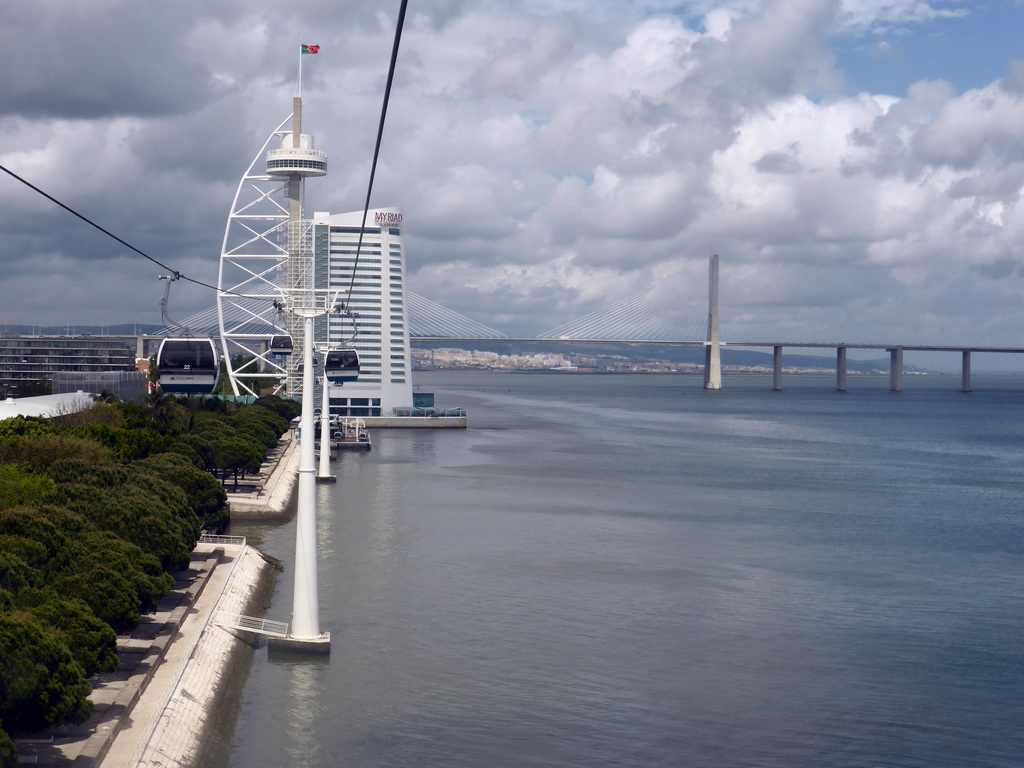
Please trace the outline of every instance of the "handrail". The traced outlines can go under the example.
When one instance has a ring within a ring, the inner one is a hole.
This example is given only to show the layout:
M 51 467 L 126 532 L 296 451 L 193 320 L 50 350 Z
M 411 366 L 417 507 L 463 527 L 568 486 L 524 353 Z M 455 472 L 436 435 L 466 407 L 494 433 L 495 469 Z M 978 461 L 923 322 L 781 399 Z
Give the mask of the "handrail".
M 326 160 L 327 156 L 326 151 L 300 147 L 268 150 L 267 155 L 267 159 L 283 156 L 297 156 L 301 155 Z
M 212 534 L 202 534 L 199 539 L 199 543 L 210 544 L 224 544 L 236 546 L 244 546 L 246 543 L 246 538 L 242 536 L 216 535 Z
M 288 623 L 237 614 L 218 613 L 214 623 L 224 628 L 243 630 L 259 634 L 282 637 L 288 637 Z
M 467 416 L 466 409 L 459 407 L 446 409 L 427 407 L 395 407 L 392 412 L 394 416 L 399 417 L 449 418 L 455 417 L 462 418 Z

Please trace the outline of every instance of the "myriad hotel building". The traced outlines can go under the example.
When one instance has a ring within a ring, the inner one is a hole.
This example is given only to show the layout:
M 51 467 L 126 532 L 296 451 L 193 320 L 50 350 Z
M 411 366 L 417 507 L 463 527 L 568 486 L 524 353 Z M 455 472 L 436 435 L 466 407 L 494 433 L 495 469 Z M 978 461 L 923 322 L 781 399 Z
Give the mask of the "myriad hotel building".
M 404 275 L 405 262 L 401 232 L 403 215 L 399 208 L 379 208 L 368 211 L 361 247 L 359 243 L 363 211 L 339 214 L 315 213 L 312 218 L 314 244 L 316 288 L 328 288 L 335 292 L 350 313 L 333 314 L 315 319 L 314 337 L 318 342 L 326 341 L 332 346 L 350 346 L 358 351 L 361 372 L 358 381 L 330 387 L 329 398 L 331 415 L 343 417 L 389 416 L 397 408 L 409 408 L 412 404 L 411 366 Z

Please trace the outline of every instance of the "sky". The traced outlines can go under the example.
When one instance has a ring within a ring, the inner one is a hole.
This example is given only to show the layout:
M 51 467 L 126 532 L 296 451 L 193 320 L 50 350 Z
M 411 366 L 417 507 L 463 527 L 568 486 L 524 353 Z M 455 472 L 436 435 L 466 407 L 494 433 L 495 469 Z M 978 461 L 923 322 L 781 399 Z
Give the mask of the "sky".
M 511 336 L 533 336 L 640 292 L 694 306 L 706 295 L 708 256 L 720 254 L 723 339 L 1024 346 L 1024 36 L 1024 4 L 1007 0 L 410 0 L 371 205 L 402 207 L 409 289 Z M 216 285 L 225 223 L 239 179 L 268 136 L 290 114 L 301 42 L 321 47 L 303 62 L 304 128 L 329 155 L 329 176 L 306 183 L 306 213 L 357 211 L 364 200 L 399 1 L 184 0 L 161 4 L 106 0 L 38 0 L 5 6 L 0 27 L 0 59 L 9 75 L 0 82 L 0 163 L 178 272 Z M 160 322 L 161 269 L 0 173 L 0 322 L 69 325 Z M 176 318 L 214 305 L 214 291 L 178 282 L 170 300 Z

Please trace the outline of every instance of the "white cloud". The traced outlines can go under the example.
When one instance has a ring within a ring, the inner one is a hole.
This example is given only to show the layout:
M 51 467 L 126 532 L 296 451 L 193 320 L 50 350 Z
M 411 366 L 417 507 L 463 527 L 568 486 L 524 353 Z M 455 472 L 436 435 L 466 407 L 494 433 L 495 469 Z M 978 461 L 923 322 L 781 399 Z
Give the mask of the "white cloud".
M 898 28 L 910 36 L 920 24 L 969 11 L 967 3 L 908 0 L 779 0 L 720 2 L 533 0 L 529 2 L 438 0 L 417 5 L 405 31 L 372 204 L 404 207 L 411 289 L 513 334 L 542 331 L 651 286 L 703 296 L 707 255 L 721 253 L 723 296 L 739 336 L 1015 344 L 1021 314 L 1024 159 L 1024 64 L 1008 62 L 1005 80 L 962 93 L 942 80 L 916 82 L 905 95 L 845 95 L 833 48 L 839 38 Z M 31 13 L 14 10 L 0 35 L 0 58 L 24 75 L 0 83 L 0 162 L 175 267 L 213 281 L 224 221 L 237 180 L 268 134 L 290 111 L 299 38 L 321 44 L 321 54 L 304 58 L 305 126 L 330 155 L 330 176 L 306 185 L 309 210 L 354 210 L 363 202 L 393 32 L 394 12 L 363 0 L 349 4 L 192 1 L 173 11 L 113 0 L 89 4 L 89 25 L 52 0 L 40 0 Z M 0 256 L 9 267 L 0 322 L 157 322 L 158 269 L 85 231 L 82 224 L 6 178 L 0 186 L 0 217 L 7 235 Z M 179 315 L 212 304 L 212 293 L 184 287 L 176 304 Z

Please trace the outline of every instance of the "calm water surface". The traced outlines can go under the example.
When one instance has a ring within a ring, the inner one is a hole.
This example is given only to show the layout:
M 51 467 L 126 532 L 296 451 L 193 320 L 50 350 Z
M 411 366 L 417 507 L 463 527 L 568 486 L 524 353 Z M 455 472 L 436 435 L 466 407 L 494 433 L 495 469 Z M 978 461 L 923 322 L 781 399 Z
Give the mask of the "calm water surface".
M 765 377 L 726 377 L 724 392 L 703 393 L 697 376 L 433 373 L 417 375 L 417 388 L 437 393 L 438 405 L 469 408 L 470 430 L 376 431 L 371 453 L 342 455 L 333 465 L 339 484 L 319 487 L 321 626 L 332 633 L 332 656 L 321 661 L 258 653 L 245 690 L 230 759 L 231 768 L 298 766 L 483 768 L 632 766 L 1024 766 L 1024 482 L 1024 379 L 976 377 L 976 392 L 961 395 L 956 377 L 909 379 L 905 393 L 887 393 L 887 379 L 851 377 L 850 392 L 836 394 L 828 377 L 790 377 L 776 394 Z M 234 526 L 262 550 L 291 563 L 295 525 Z M 292 575 L 282 574 L 268 618 L 289 620 Z

